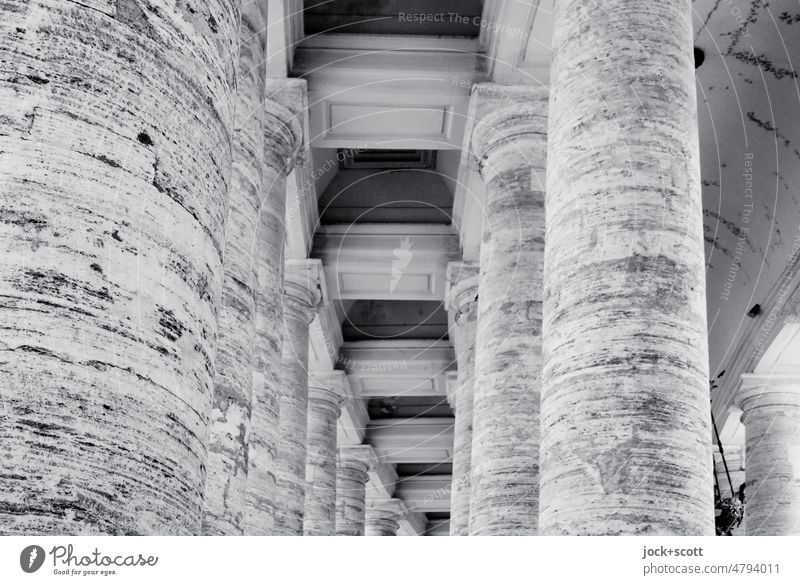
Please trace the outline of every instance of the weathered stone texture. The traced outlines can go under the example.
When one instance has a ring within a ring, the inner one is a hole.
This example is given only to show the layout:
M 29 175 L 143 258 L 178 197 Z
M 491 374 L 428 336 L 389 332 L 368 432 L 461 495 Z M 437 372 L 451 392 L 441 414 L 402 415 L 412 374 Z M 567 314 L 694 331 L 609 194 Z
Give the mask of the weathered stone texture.
M 264 201 L 258 215 L 257 254 L 254 267 L 256 287 L 255 306 L 255 323 L 256 345 L 254 358 L 250 440 L 248 446 L 248 483 L 245 533 L 255 535 L 270 535 L 274 528 L 275 501 L 277 488 L 275 474 L 278 444 L 280 376 L 283 336 L 284 332 L 281 324 L 284 318 L 280 292 L 283 273 L 282 249 L 284 232 L 285 178 L 281 170 L 265 168 L 264 182 L 266 190 Z
M 800 428 L 800 375 L 774 374 L 744 375 L 738 399 L 743 412 L 742 421 L 745 425 L 746 445 L 746 483 L 745 526 L 747 535 L 800 535 Z
M 452 474 L 450 520 L 450 534 L 456 536 L 469 534 L 469 526 L 471 455 L 472 450 L 475 346 L 478 288 L 478 266 L 462 263 L 453 263 L 448 266 L 449 296 L 447 300 L 448 309 L 452 315 L 454 334 L 454 345 L 458 367 L 455 394 L 453 398 L 455 412 L 453 466 Z
M 368 503 L 366 511 L 366 517 L 365 536 L 396 536 L 399 529 L 399 521 L 401 513 L 401 501 L 396 499 L 387 499 L 385 500 L 373 500 Z
M 145 4 L 129 0 L 90 3 L 6 0 L 0 9 L 0 125 L 0 250 L 0 307 L 2 327 L 0 385 L 3 401 L 0 429 L 3 475 L 0 497 L 0 530 L 4 533 L 188 534 L 200 532 L 208 428 L 211 405 L 217 314 L 221 286 L 225 215 L 230 173 L 234 83 L 240 9 L 236 0 L 202 0 L 188 5 L 155 0 Z
M 284 280 L 283 307 L 285 329 L 282 358 L 278 433 L 279 441 L 276 465 L 277 496 L 275 503 L 275 521 L 274 532 L 278 535 L 302 535 L 305 485 L 308 399 L 308 349 L 309 325 L 314 316 L 312 310 L 321 300 L 319 284 L 312 273 L 319 274 L 321 267 L 319 261 L 287 261 Z
M 262 199 L 258 214 L 257 240 L 254 245 L 255 313 L 256 350 L 254 360 L 251 429 L 248 451 L 248 487 L 245 529 L 247 534 L 271 534 L 274 528 L 277 452 L 278 447 L 279 407 L 284 317 L 281 296 L 283 273 L 284 220 L 286 205 L 286 178 L 296 163 L 303 141 L 302 128 L 296 112 L 286 107 L 285 102 L 293 95 L 304 95 L 306 82 L 299 80 L 268 80 L 263 122 L 264 141 L 257 153 L 256 161 L 263 161 Z
M 550 94 L 546 213 L 545 299 L 540 531 L 544 534 L 710 534 L 714 533 L 705 295 L 704 254 L 690 1 L 611 0 L 603 3 L 562 0 L 556 4 Z
M 474 400 L 469 534 L 484 535 L 535 534 L 537 529 L 539 477 L 538 471 L 542 301 L 541 274 L 544 249 L 544 169 L 546 153 L 547 97 L 542 89 L 481 85 L 476 89 L 483 112 L 479 109 L 472 141 L 486 187 L 486 200 L 480 263 L 477 335 L 475 347 Z
M 339 449 L 339 454 L 336 473 L 336 509 L 335 534 L 347 536 L 361 536 L 365 535 L 366 507 L 366 484 L 369 479 L 368 472 L 370 468 L 370 463 L 364 460 L 362 455 L 357 451 L 360 447 L 344 447 Z
M 263 185 L 264 151 L 264 116 L 266 25 L 266 4 L 258 2 L 247 2 L 243 7 L 241 22 L 241 36 L 235 109 L 231 186 L 227 201 L 226 236 L 223 286 L 218 328 L 218 343 L 204 505 L 203 534 L 240 534 L 244 531 L 253 389 L 253 373 L 256 336 L 256 312 L 254 260 L 261 251 L 256 245 Z M 277 265 L 280 258 L 269 259 Z
M 306 486 L 303 529 L 304 535 L 319 536 L 326 536 L 335 534 L 336 504 L 336 470 L 337 422 L 341 412 L 341 405 L 343 398 L 342 389 L 330 384 L 326 384 L 327 380 L 317 380 L 313 375 L 309 383 L 307 433 Z

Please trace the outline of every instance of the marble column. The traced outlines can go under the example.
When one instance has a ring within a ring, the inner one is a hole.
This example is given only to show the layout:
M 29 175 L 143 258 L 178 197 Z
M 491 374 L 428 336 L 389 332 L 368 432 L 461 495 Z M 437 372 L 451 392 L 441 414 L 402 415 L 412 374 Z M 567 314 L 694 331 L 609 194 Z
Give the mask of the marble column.
M 544 171 L 546 153 L 547 93 L 541 88 L 515 87 L 481 84 L 474 90 L 472 107 L 475 127 L 472 138 L 472 145 L 486 189 L 485 211 L 480 259 L 480 290 L 475 348 L 474 400 L 469 533 L 477 535 L 536 535 L 538 511 L 539 404 L 540 400 L 542 295 L 541 267 L 544 250 Z
M 800 372 L 792 374 L 744 374 L 737 398 L 743 412 L 741 420 L 745 426 L 746 454 L 745 464 L 746 484 L 745 523 L 747 535 L 800 535 Z
M 283 327 L 275 325 L 284 323 L 282 297 L 284 259 L 283 254 L 287 184 L 287 175 L 301 160 L 302 146 L 305 133 L 300 122 L 306 89 L 305 81 L 294 79 L 273 79 L 267 81 L 263 121 L 262 185 L 253 267 L 255 290 L 255 325 L 256 345 L 252 375 L 253 383 L 248 461 L 247 500 L 245 526 L 245 533 L 249 535 L 271 535 L 274 530 L 279 413 L 283 336 Z
M 399 522 L 402 512 L 402 504 L 400 500 L 396 499 L 386 499 L 382 500 L 372 500 L 367 503 L 366 515 L 365 536 L 397 536 L 399 528 Z
M 470 483 L 473 428 L 473 415 L 475 344 L 478 289 L 478 269 L 476 265 L 464 263 L 450 263 L 447 268 L 448 287 L 446 305 L 452 325 L 457 364 L 458 368 L 454 396 L 448 398 L 455 412 L 453 466 L 451 492 L 451 518 L 449 528 L 451 535 L 468 535 L 469 529 Z
M 306 451 L 308 404 L 308 355 L 309 325 L 314 316 L 314 309 L 322 300 L 321 280 L 322 266 L 318 260 L 288 260 L 285 267 L 283 299 L 284 331 L 279 402 L 278 442 L 278 455 L 276 463 L 276 486 L 274 535 L 302 535 L 305 490 Z
M 303 533 L 308 536 L 327 536 L 335 534 L 336 506 L 336 482 L 337 424 L 344 396 L 346 380 L 344 372 L 331 372 L 330 374 L 320 375 L 314 374 L 309 377 L 308 402 L 305 510 L 304 514 Z
M 56 2 L 49 0 L 7 0 L 0 6 L 2 130 L 0 134 L 0 323 L 0 388 L 3 393 L 0 438 L 3 478 L 0 482 L 0 534 L 199 534 L 202 525 L 205 470 L 217 348 L 216 335 L 223 276 L 226 206 L 230 185 L 241 2 L 228 0 L 196 0 L 191 7 L 168 1 Z
M 302 128 L 297 116 L 277 102 L 273 91 L 267 96 L 266 66 L 266 3 L 248 2 L 243 5 L 241 24 L 242 30 L 235 109 L 231 188 L 227 200 L 225 260 L 221 307 L 219 312 L 215 382 L 205 488 L 203 532 L 207 534 L 242 534 L 247 523 L 249 533 L 267 533 L 271 531 L 274 484 L 273 464 L 274 439 L 266 440 L 272 447 L 265 445 L 263 410 L 277 411 L 277 373 L 280 363 L 280 339 L 265 339 L 264 319 L 280 323 L 279 302 L 283 261 L 281 257 L 286 189 L 285 177 L 293 168 L 296 152 L 302 144 Z M 276 374 L 271 380 L 259 376 L 268 367 Z M 263 307 L 264 302 L 271 303 L 273 307 Z
M 335 531 L 336 535 L 355 536 L 361 536 L 365 535 L 366 503 L 366 485 L 369 479 L 368 472 L 370 468 L 369 453 L 369 446 L 347 446 L 339 448 L 336 483 L 336 514 Z
M 542 419 L 540 527 L 541 534 L 623 534 L 714 535 L 712 449 L 709 402 L 704 253 L 691 9 L 689 0 L 612 0 L 605 2 L 562 0 L 556 3 L 551 74 L 547 166 L 544 352 Z

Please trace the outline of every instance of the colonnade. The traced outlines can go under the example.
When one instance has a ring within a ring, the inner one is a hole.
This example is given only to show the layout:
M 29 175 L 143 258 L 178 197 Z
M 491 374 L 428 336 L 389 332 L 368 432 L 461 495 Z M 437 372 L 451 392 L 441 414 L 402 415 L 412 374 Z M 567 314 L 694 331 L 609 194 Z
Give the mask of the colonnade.
M 404 506 L 398 499 L 367 498 L 371 462 L 357 446 L 337 445 L 337 422 L 345 397 L 339 375 L 309 376 L 309 325 L 324 299 L 319 260 L 283 258 L 287 175 L 303 161 L 302 80 L 266 79 L 266 3 L 201 0 L 190 13 L 163 2 L 147 16 L 120 9 L 111 17 L 84 6 L 10 0 L 16 75 L 2 138 L 2 185 L 12 196 L 3 206 L 0 307 L 4 325 L 0 371 L 5 406 L 0 444 L 8 466 L 0 496 L 0 532 L 9 533 L 396 535 Z M 609 6 L 583 0 L 558 0 L 555 12 L 550 86 L 479 84 L 473 90 L 471 151 L 486 190 L 480 263 L 453 263 L 447 268 L 457 365 L 451 534 L 713 534 L 713 482 L 708 381 L 704 250 L 690 4 L 685 0 L 630 0 Z M 797 534 L 800 514 L 798 378 L 746 378 L 740 399 L 747 431 L 748 534 Z M 31 26 L 33 10 L 46 10 L 48 27 Z

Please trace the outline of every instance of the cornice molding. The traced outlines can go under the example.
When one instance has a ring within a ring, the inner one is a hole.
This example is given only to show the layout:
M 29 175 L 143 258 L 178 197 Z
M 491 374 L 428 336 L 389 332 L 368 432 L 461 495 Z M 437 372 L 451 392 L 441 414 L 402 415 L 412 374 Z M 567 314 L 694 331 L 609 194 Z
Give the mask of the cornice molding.
M 712 393 L 714 417 L 718 420 L 725 420 L 730 411 L 738 409 L 737 398 L 743 377 L 755 372 L 778 374 L 787 373 L 784 366 L 777 365 L 772 355 L 777 343 L 782 343 L 780 338 L 790 338 L 794 329 L 800 329 L 800 254 L 785 268 L 781 277 L 766 296 L 761 304 L 762 308 L 758 316 L 747 323 L 744 331 L 738 342 L 730 360 L 723 366 L 726 372 L 717 390 Z

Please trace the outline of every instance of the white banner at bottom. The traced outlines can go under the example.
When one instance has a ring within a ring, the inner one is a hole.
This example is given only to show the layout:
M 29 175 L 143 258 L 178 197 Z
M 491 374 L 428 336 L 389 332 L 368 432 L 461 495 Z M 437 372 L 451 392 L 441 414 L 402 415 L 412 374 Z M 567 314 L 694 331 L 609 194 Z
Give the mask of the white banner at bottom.
M 611 583 L 615 585 L 627 583 L 800 583 L 800 537 L 596 537 L 414 538 L 342 537 L 320 538 L 262 537 L 0 537 L 0 584 L 46 583 L 103 584 L 218 583 L 337 584 L 356 585 L 374 582 L 384 585 L 450 584 L 455 578 L 468 583 Z

